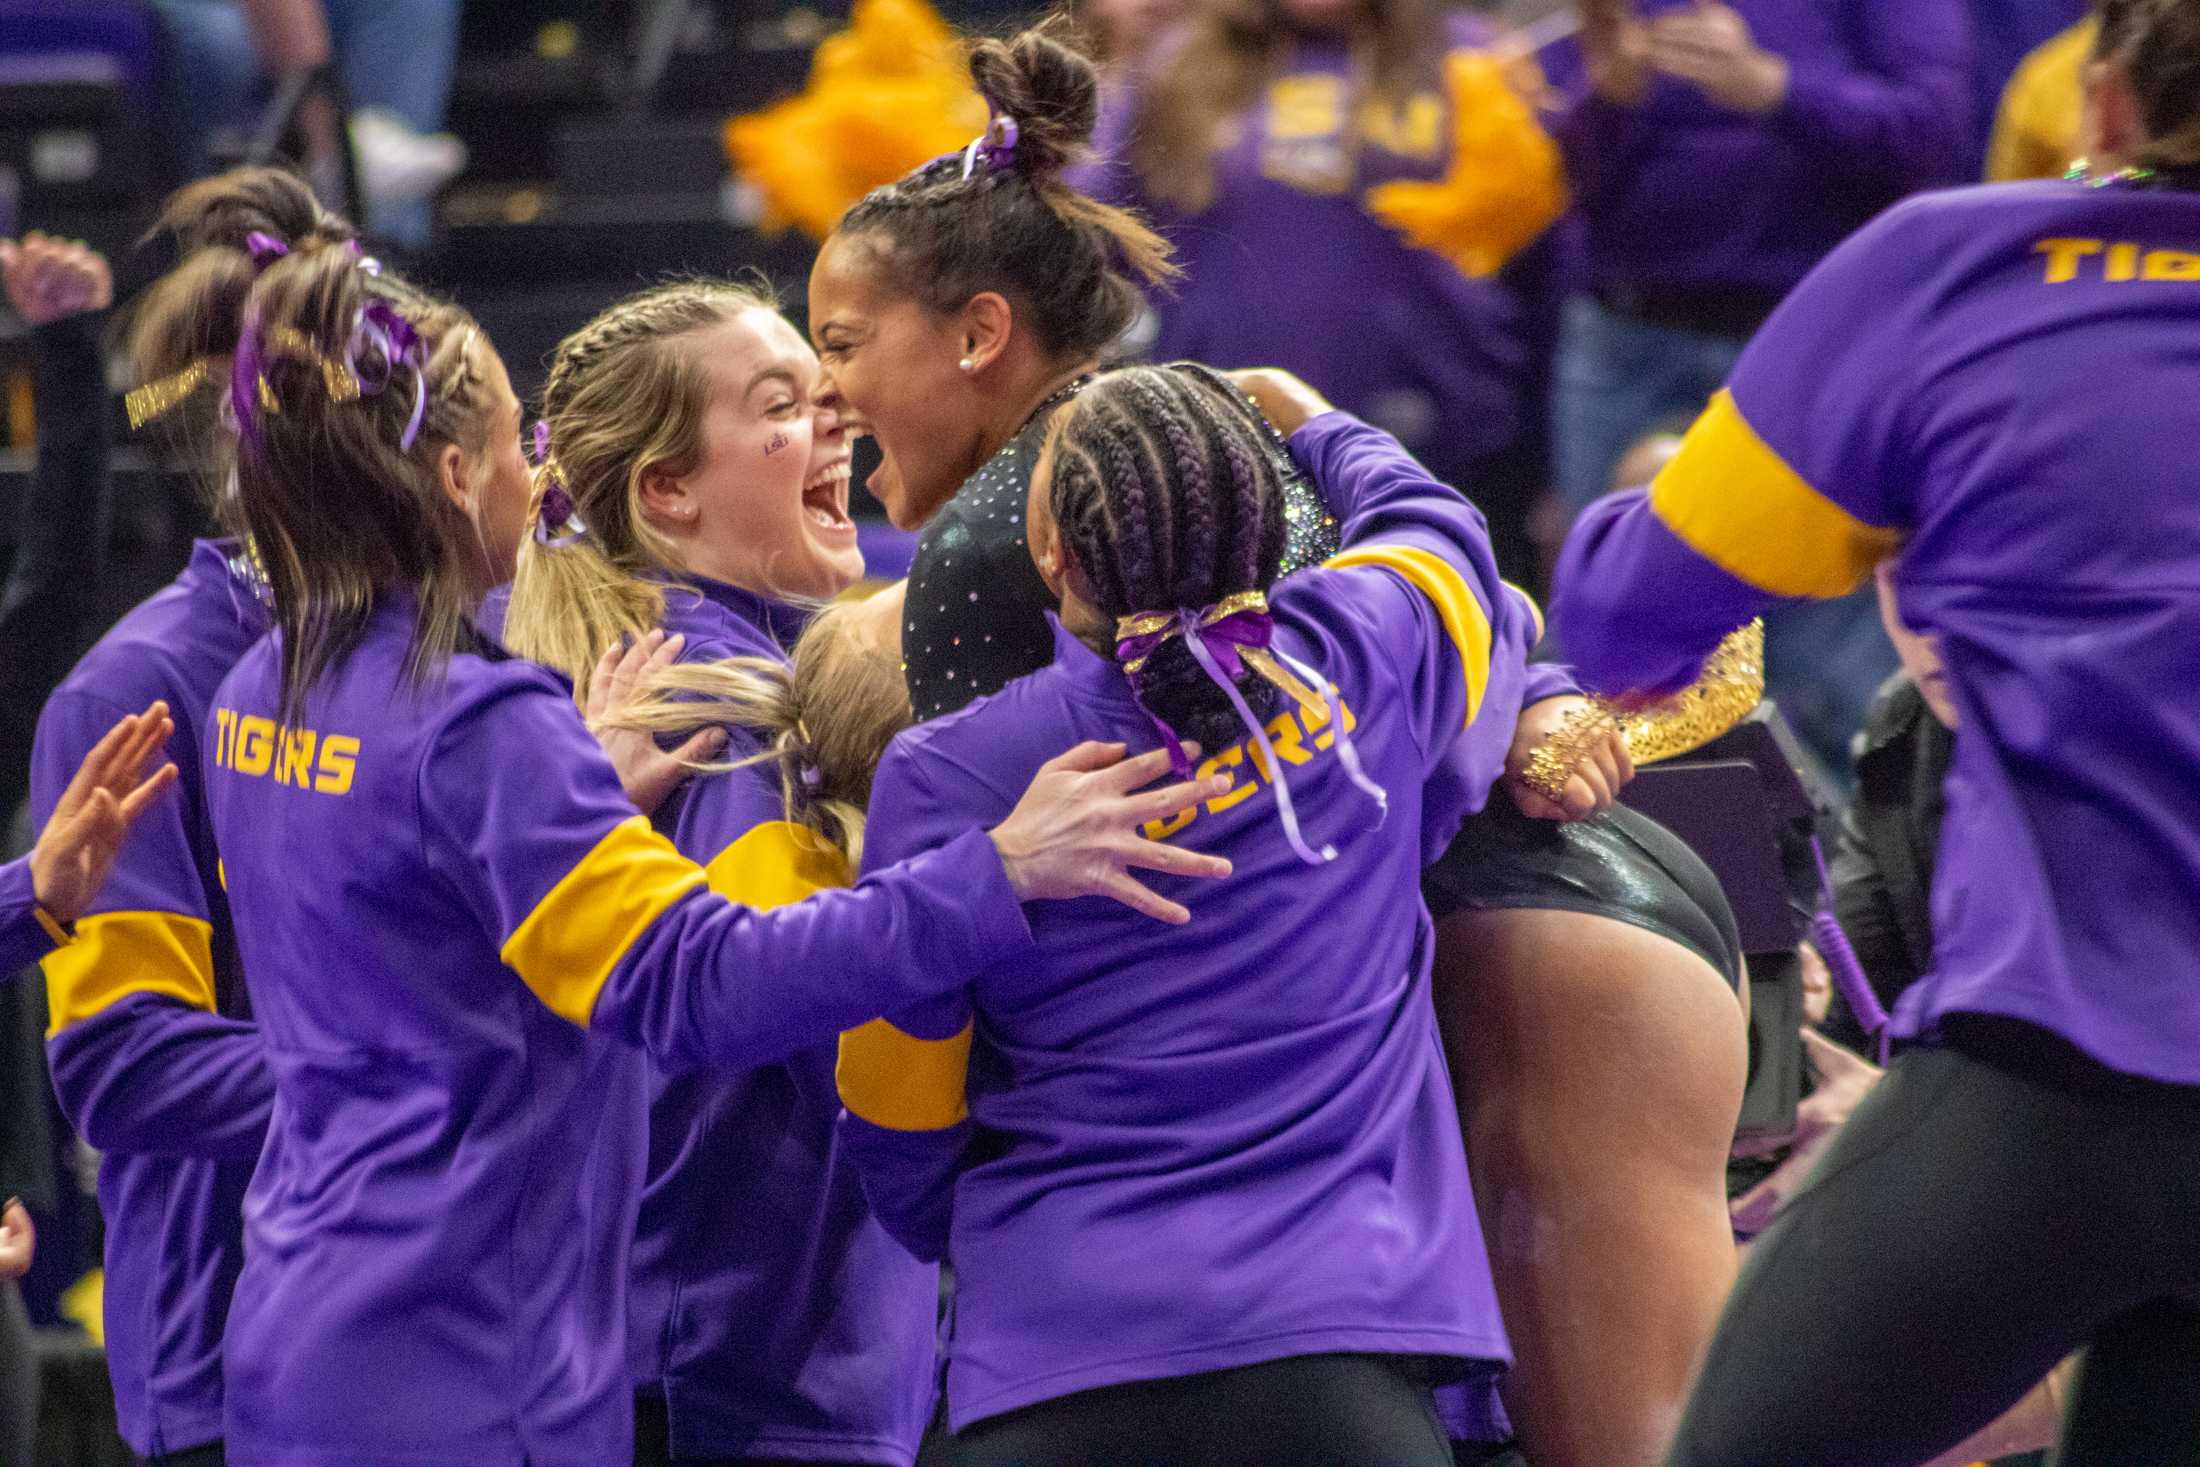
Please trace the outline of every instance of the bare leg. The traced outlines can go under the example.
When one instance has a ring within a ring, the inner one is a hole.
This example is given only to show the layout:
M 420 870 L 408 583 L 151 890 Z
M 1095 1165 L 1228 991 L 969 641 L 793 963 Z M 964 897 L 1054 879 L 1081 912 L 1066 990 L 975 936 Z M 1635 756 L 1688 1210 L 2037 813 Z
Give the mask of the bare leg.
M 1504 1392 L 1529 1459 L 1540 1467 L 1648 1467 L 1661 1462 L 1738 1266 L 1725 1196 L 1725 1167 L 1747 1075 L 1743 1005 L 1714 968 L 1679 943 L 1612 919 L 1559 910 L 1460 911 L 1438 926 L 1435 993 L 1499 1296 L 1518 1361 Z

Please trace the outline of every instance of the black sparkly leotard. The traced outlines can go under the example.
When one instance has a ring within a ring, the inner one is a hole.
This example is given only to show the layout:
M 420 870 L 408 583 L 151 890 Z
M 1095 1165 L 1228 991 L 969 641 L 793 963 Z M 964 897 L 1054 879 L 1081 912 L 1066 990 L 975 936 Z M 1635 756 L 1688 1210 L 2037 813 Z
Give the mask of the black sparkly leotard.
M 1685 844 L 1656 822 L 1624 807 L 1586 821 L 1559 823 L 1522 818 L 1498 791 L 1424 878 L 1424 895 L 1437 919 L 1462 909 L 1531 908 L 1576 911 L 1613 918 L 1664 935 L 1706 958 L 1732 985 L 1740 982 L 1741 961 L 1733 914 L 1711 871 Z M 1044 412 L 982 466 L 923 530 L 910 572 L 903 629 L 905 675 L 916 719 L 921 722 L 950 713 L 1051 662 L 1054 644 L 1045 614 L 1057 604 L 1029 559 L 1024 522 L 1030 480 L 1044 439 Z M 1292 462 L 1281 436 L 1271 433 L 1271 448 L 1285 468 L 1287 539 L 1284 572 L 1324 561 L 1338 549 L 1337 525 Z
M 1028 425 L 980 468 L 922 531 L 909 574 L 903 629 L 904 676 L 918 722 L 951 712 L 1051 662 L 1054 643 L 1044 615 L 1057 605 L 1030 560 L 1024 522 L 1029 486 L 1044 440 L 1046 414 L 1043 406 Z M 1290 458 L 1288 445 L 1270 430 L 1270 448 L 1284 474 L 1287 531 L 1284 571 L 1319 563 L 1339 549 L 1336 524 Z

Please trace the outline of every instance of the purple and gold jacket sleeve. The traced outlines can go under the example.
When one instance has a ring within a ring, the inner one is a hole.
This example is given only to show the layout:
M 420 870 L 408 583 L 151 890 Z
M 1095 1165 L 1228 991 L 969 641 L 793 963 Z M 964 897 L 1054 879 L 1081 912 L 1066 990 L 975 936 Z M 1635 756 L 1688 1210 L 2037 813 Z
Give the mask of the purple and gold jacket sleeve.
M 174 794 L 155 802 L 132 827 L 105 887 L 75 926 L 74 939 L 43 958 L 49 1005 L 48 1055 L 57 1097 L 72 1126 L 94 1147 L 112 1153 L 250 1161 L 259 1155 L 273 1101 L 273 1080 L 256 1027 L 218 1013 L 211 914 L 186 827 L 191 805 Z M 41 717 L 31 770 L 33 816 L 43 825 L 83 757 L 123 712 L 67 690 L 50 701 Z
M 1388 434 L 1340 411 L 1305 423 L 1291 439 L 1292 454 L 1338 513 L 1343 550 L 1328 563 L 1329 570 L 1380 569 L 1405 585 L 1430 621 L 1431 632 L 1414 651 L 1403 638 L 1391 640 L 1392 655 L 1413 688 L 1413 708 L 1432 767 L 1449 751 L 1471 771 L 1500 769 L 1517 717 L 1526 677 L 1525 651 L 1538 635 L 1538 613 L 1529 597 L 1500 579 L 1482 513 L 1459 492 L 1437 481 Z
M 1911 392 L 1902 364 L 1915 360 L 1921 309 L 1916 297 L 1888 286 L 1903 277 L 1920 206 L 1904 205 L 1883 216 L 1831 255 L 1786 300 L 1743 354 L 1729 383 L 1690 430 L 1681 449 L 1650 487 L 1606 497 L 1583 514 L 1568 537 L 1555 578 L 1553 621 L 1584 685 L 1601 692 L 1670 691 L 1689 684 L 1719 640 L 1778 600 L 1839 597 L 1859 588 L 1878 562 L 1899 547 L 1914 508 L 1905 500 Z
M 967 1101 L 968 1068 L 974 1029 L 974 1007 L 967 989 L 871 1022 L 842 1036 L 835 1076 L 841 1099 L 840 1140 L 858 1167 L 867 1200 L 886 1231 L 919 1260 L 933 1261 L 946 1256 L 955 1180 L 972 1133 Z M 883 760 L 874 783 L 866 851 L 866 868 L 899 862 L 952 841 L 971 815 L 959 814 L 935 793 L 920 757 L 898 742 Z
M 41 911 L 38 905 L 28 855 L 0 866 L 0 975 L 11 974 L 66 943 L 69 935 Z
M 1310 459 L 1319 445 L 1328 443 L 1334 430 L 1325 415 L 1302 426 L 1300 433 L 1307 436 L 1304 453 L 1296 445 L 1292 451 L 1332 515 L 1340 521 L 1340 541 L 1346 551 L 1378 536 L 1394 520 L 1384 512 L 1411 505 L 1423 496 L 1432 497 L 1438 516 L 1449 521 L 1454 507 L 1450 499 L 1430 491 L 1443 489 L 1401 445 L 1393 445 L 1421 477 L 1418 483 L 1412 474 L 1358 471 L 1370 461 L 1347 454 L 1333 459 L 1327 469 L 1317 471 Z M 1583 691 L 1571 667 L 1557 663 L 1529 663 L 1520 698 L 1523 707 L 1554 697 L 1578 695 Z M 1528 647 L 1542 638 L 1542 611 L 1526 591 L 1507 582 L 1504 588 L 1529 617 Z M 1462 500 L 1473 515 L 1480 539 L 1487 542 L 1486 522 L 1470 500 Z
M 442 828 L 438 860 L 491 930 L 505 962 L 553 1013 L 642 1047 L 666 1067 L 752 1068 L 824 1042 L 878 1014 L 907 1008 L 960 985 L 972 972 L 1030 950 L 1031 934 L 996 850 L 984 832 L 970 829 L 938 850 L 840 889 L 767 912 L 733 904 L 708 889 L 707 874 L 633 811 L 573 705 L 543 681 L 465 706 L 440 733 L 421 774 L 424 818 Z M 514 759 L 514 748 L 539 751 L 536 759 Z

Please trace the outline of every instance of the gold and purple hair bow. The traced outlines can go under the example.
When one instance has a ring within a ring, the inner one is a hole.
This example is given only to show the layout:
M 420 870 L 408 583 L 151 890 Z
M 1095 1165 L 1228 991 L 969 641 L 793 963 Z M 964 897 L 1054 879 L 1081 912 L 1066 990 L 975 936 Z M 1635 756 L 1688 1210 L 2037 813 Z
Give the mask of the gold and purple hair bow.
M 262 334 L 256 314 L 248 320 L 232 360 L 229 408 L 241 439 L 256 448 L 259 443 L 259 415 L 280 415 L 280 403 L 264 371 L 268 362 L 281 357 L 317 366 L 330 402 L 342 403 L 375 397 L 390 387 L 400 366 L 410 369 L 414 382 L 414 406 L 400 438 L 400 450 L 411 451 L 426 419 L 427 346 L 411 321 L 386 300 L 374 299 L 358 308 L 341 358 L 325 352 L 309 336 L 287 325 Z
M 358 369 L 363 332 L 385 347 L 396 344 L 399 336 L 412 340 L 412 327 L 389 306 L 376 302 L 385 314 L 356 327 L 343 361 L 327 356 L 293 328 L 281 328 L 269 342 L 266 355 L 292 356 L 319 364 L 331 400 L 342 402 L 373 395 L 382 388 L 363 386 Z M 133 432 L 174 410 L 205 384 L 218 378 L 223 364 L 220 354 L 196 358 L 177 371 L 126 393 L 123 403 Z M 243 248 L 256 275 L 292 253 L 290 245 L 275 236 L 255 229 L 244 237 Z M 262 410 L 279 413 L 279 402 L 256 366 L 246 381 L 247 400 Z M 379 261 L 364 254 L 356 238 L 343 243 L 361 271 L 377 277 L 382 272 Z M 404 446 L 409 450 L 425 410 L 424 372 L 416 396 L 416 410 Z M 403 324 L 401 333 L 387 323 L 391 316 Z M 398 357 L 384 353 L 392 371 Z M 371 305 L 360 313 L 364 319 L 375 308 Z
M 536 468 L 536 479 L 541 488 L 533 530 L 535 542 L 547 548 L 562 548 L 574 543 L 587 533 L 587 527 L 581 520 L 551 450 L 551 430 L 547 420 L 537 420 L 532 433 L 532 458 Z
M 1146 701 L 1143 688 L 1153 654 L 1165 643 L 1180 638 L 1208 678 L 1224 692 L 1258 750 L 1276 791 L 1279 817 L 1295 855 L 1314 866 L 1337 858 L 1334 845 L 1313 850 L 1303 838 L 1283 768 L 1264 725 L 1237 688 L 1237 680 L 1248 668 L 1335 731 L 1335 747 L 1350 779 L 1387 815 L 1387 792 L 1367 776 L 1353 747 L 1338 693 L 1317 671 L 1273 646 L 1274 623 L 1263 591 L 1238 592 L 1204 608 L 1138 613 L 1118 619 L 1116 653 L 1140 707 L 1170 750 L 1172 768 L 1180 780 L 1192 778 L 1192 768 L 1180 736 Z

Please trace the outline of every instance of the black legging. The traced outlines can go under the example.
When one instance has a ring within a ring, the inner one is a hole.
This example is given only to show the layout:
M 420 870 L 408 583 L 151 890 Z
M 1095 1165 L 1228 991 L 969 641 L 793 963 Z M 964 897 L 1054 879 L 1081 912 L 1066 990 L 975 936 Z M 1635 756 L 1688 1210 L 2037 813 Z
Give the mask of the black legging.
M 1404 1363 L 1388 1356 L 1318 1355 L 1289 1358 L 1230 1370 L 1109 1387 L 1077 1393 L 977 1423 L 955 1437 L 954 1467 L 1336 1467 L 1453 1467 L 1451 1446 L 1434 1410 L 1430 1391 Z
M 1674 1467 L 1866 1467 L 1924 1461 L 1994 1420 L 2076 1347 L 2092 1345 L 2076 1391 L 2060 1467 L 2136 1467 L 2200 1462 L 2200 1101 L 2171 1087 L 2081 1088 L 1975 1057 L 1975 1048 L 1908 1051 L 1849 1123 L 1808 1184 L 1753 1247 L 1717 1331 L 1670 1460 Z

